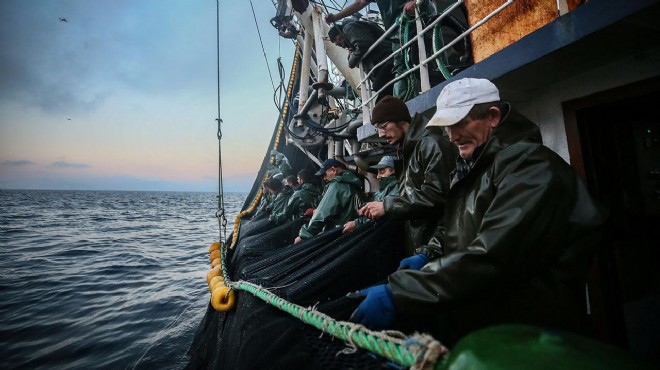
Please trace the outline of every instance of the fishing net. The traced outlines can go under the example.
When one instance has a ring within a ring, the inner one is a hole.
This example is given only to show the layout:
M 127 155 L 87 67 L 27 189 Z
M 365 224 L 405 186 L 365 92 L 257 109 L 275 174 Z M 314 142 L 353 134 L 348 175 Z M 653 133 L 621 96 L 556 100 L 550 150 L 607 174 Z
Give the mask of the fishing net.
M 345 297 L 346 293 L 384 282 L 388 274 L 395 270 L 402 256 L 402 224 L 389 220 L 367 224 L 346 235 L 341 235 L 341 228 L 334 229 L 306 242 L 295 245 L 290 244 L 305 220 L 299 219 L 274 228 L 266 219 L 245 221 L 246 230 L 241 230 L 241 237 L 231 254 L 230 274 L 233 280 L 248 281 L 261 286 L 289 301 L 305 307 L 312 307 L 339 320 L 347 320 L 359 302 Z M 346 344 L 308 325 L 246 292 L 238 292 L 235 308 L 227 313 L 216 312 L 210 305 L 189 351 L 191 358 L 188 369 L 210 368 L 219 369 L 344 369 L 348 368 L 377 369 L 389 367 L 383 359 L 364 351 L 346 351 Z

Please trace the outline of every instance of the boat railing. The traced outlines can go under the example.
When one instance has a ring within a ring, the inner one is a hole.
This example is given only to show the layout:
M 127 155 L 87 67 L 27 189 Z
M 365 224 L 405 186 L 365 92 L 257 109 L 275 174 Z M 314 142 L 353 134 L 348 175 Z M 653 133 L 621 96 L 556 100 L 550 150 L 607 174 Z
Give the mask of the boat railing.
M 457 43 L 462 41 L 466 38 L 476 29 L 480 27 L 493 17 L 515 2 L 515 0 L 508 0 L 465 31 L 428 57 L 426 50 L 424 36 L 450 14 L 454 10 L 461 6 L 465 0 L 458 0 L 443 11 L 430 23 L 424 27 L 417 7 L 415 9 L 415 21 L 417 33 L 411 39 L 394 51 L 386 58 L 375 65 L 368 73 L 364 73 L 361 61 L 360 64 L 360 81 L 356 88 L 360 88 L 362 97 L 362 103 L 360 107 L 367 113 L 363 115 L 363 124 L 370 123 L 370 111 L 375 104 L 376 97 L 386 89 L 398 81 L 403 79 L 419 70 L 420 89 L 422 93 L 430 89 L 431 85 L 428 70 L 428 64 Z M 405 72 L 384 84 L 378 91 L 370 91 L 370 78 L 377 68 L 381 67 L 398 54 L 403 53 L 416 42 L 418 43 L 419 59 L 419 63 L 409 69 Z M 399 28 L 399 22 L 395 22 L 367 51 L 363 59 L 368 55 L 381 43 Z M 417 5 L 421 3 L 421 0 L 417 0 Z

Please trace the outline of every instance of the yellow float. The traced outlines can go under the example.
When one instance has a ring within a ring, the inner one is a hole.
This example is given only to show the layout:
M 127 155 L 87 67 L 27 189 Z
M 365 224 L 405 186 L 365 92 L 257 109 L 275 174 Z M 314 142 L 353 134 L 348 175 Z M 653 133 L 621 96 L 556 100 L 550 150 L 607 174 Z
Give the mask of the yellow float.
M 211 303 L 215 310 L 223 312 L 230 310 L 234 306 L 235 302 L 235 294 L 233 290 L 226 286 L 222 285 L 217 285 L 212 294 Z
M 220 265 L 213 267 L 212 269 L 208 271 L 206 278 L 207 283 L 209 283 L 212 278 L 218 276 L 220 276 L 222 273 L 220 266 Z
M 214 288 L 218 286 L 218 284 L 224 285 L 224 278 L 221 276 L 215 276 L 209 281 L 208 286 L 209 284 L 209 289 L 211 293 L 213 292 Z
M 213 242 L 209 247 L 209 253 L 213 252 L 215 250 L 219 250 L 221 247 L 221 243 L 216 241 L 217 242 Z

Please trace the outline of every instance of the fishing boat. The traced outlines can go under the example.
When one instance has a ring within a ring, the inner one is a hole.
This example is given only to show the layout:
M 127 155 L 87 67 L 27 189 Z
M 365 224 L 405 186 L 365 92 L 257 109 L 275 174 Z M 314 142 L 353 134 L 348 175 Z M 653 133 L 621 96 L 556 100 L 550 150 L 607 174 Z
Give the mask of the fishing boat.
M 367 190 L 374 191 L 378 185 L 368 166 L 396 150 L 380 140 L 369 116 L 378 98 L 395 80 L 375 91 L 369 73 L 361 64 L 351 69 L 347 63 L 348 51 L 329 42 L 325 15 L 340 8 L 331 1 L 276 1 L 272 22 L 276 32 L 296 45 L 285 96 L 258 176 L 228 237 L 225 230 L 209 249 L 212 268 L 206 277 L 211 291 L 209 307 L 189 351 L 191 358 L 188 368 L 260 369 L 265 368 L 502 368 L 556 367 L 579 368 L 653 368 L 649 358 L 659 360 L 660 273 L 655 265 L 660 256 L 654 231 L 660 223 L 660 119 L 653 111 L 660 98 L 660 6 L 656 0 L 488 0 L 435 1 L 435 15 L 400 17 L 378 41 L 397 33 L 402 47 L 393 53 L 405 55 L 406 71 L 395 78 L 413 81 L 407 107 L 428 120 L 434 111 L 436 99 L 445 84 L 463 77 L 487 78 L 497 84 L 504 99 L 540 126 L 544 144 L 564 158 L 580 175 L 591 192 L 610 209 L 607 243 L 598 249 L 585 293 L 596 339 L 549 332 L 538 328 L 513 325 L 484 329 L 464 337 L 452 348 L 445 348 L 441 339 L 421 333 L 372 332 L 347 321 L 356 305 L 345 294 L 386 280 L 403 256 L 401 234 L 394 221 L 371 222 L 344 236 L 339 228 L 325 232 L 314 239 L 294 246 L 292 242 L 306 219 L 302 218 L 277 226 L 255 215 L 263 195 L 261 184 L 274 173 L 275 151 L 284 155 L 292 168 L 316 170 L 324 159 L 337 158 L 362 175 Z M 222 206 L 222 176 L 221 172 L 218 218 L 222 229 L 227 225 Z M 371 8 L 362 16 L 377 23 L 381 21 L 378 12 Z

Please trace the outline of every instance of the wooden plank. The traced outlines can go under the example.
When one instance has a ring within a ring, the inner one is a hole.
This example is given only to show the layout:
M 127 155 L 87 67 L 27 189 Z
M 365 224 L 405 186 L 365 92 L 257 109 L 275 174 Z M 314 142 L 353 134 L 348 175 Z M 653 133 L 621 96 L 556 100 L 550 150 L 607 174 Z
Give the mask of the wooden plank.
M 556 19 L 558 15 L 557 0 L 517 0 L 472 33 L 471 38 L 475 64 L 483 60 L 532 32 Z M 477 23 L 505 2 L 501 0 L 496 1 L 466 0 L 465 4 L 468 12 L 468 21 L 471 26 Z

